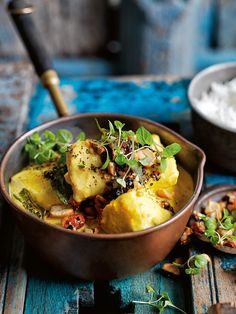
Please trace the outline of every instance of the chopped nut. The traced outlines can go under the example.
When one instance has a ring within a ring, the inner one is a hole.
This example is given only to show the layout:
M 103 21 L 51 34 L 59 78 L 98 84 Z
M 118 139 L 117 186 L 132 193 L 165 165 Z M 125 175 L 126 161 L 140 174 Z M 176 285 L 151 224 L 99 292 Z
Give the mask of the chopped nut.
M 108 202 L 105 198 L 100 195 L 96 195 L 95 200 L 95 207 L 98 212 L 99 212 L 105 207 Z
M 159 197 L 167 199 L 171 199 L 173 197 L 172 193 L 171 193 L 165 189 L 159 189 L 157 192 L 157 194 Z
M 204 222 L 200 221 L 198 221 L 194 222 L 191 226 L 191 230 L 192 229 L 194 233 L 200 233 L 200 234 L 205 232 L 205 226 Z
M 107 169 L 109 174 L 111 174 L 114 178 L 116 175 L 116 170 L 114 162 L 109 162 L 108 169 Z
M 182 257 L 178 257 L 176 258 L 175 258 L 174 262 L 178 264 L 184 264 L 184 259 Z
M 66 208 L 64 204 L 64 206 L 62 205 L 54 205 L 56 206 L 52 206 L 50 210 L 50 216 L 52 217 L 59 218 L 63 218 L 74 214 L 74 210 L 71 208 Z
M 195 220 L 199 221 L 202 214 L 201 213 L 197 211 L 193 211 L 193 214 L 192 215 Z
M 218 202 L 210 201 L 209 201 L 206 208 L 205 209 L 205 214 L 209 217 L 214 217 L 218 219 L 219 221 L 222 217 L 222 209 L 219 203 Z
M 185 245 L 189 243 L 191 239 L 190 240 L 190 236 L 193 232 L 193 230 L 189 227 L 185 227 L 184 233 L 182 235 L 180 239 L 180 243 L 181 245 Z
M 170 263 L 165 263 L 162 267 L 163 270 L 172 274 L 177 275 L 177 276 L 181 274 L 180 269 L 174 265 Z

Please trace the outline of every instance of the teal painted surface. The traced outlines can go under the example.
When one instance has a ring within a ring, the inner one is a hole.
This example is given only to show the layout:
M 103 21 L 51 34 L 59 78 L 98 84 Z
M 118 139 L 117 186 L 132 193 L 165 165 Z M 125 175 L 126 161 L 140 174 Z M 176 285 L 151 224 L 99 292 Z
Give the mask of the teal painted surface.
M 189 121 L 189 105 L 187 99 L 186 90 L 190 80 L 185 80 L 169 83 L 163 81 L 153 82 L 143 82 L 139 85 L 132 82 L 121 82 L 109 80 L 82 80 L 62 79 L 62 89 L 69 107 L 71 114 L 89 112 L 111 112 L 133 114 L 158 121 L 163 122 L 173 122 L 184 123 Z M 31 128 L 40 124 L 44 121 L 56 118 L 56 113 L 51 101 L 46 91 L 42 86 L 38 85 L 30 107 L 30 115 L 28 127 Z

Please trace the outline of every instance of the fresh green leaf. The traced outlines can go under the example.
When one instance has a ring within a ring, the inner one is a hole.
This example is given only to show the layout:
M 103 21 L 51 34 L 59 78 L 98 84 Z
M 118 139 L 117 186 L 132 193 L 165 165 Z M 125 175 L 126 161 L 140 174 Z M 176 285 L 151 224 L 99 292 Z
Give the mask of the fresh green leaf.
M 122 154 L 118 154 L 115 159 L 115 161 L 118 165 L 122 166 L 122 165 L 126 164 L 127 158 Z
M 153 143 L 153 139 L 152 135 L 147 129 L 142 126 L 141 128 L 140 126 L 136 132 L 137 141 L 142 145 L 148 144 L 146 145 L 152 145 Z
M 110 160 L 109 154 L 107 148 L 106 151 L 106 160 L 102 166 L 101 169 L 104 170 L 108 167 Z
M 120 129 L 121 130 L 125 125 L 125 124 L 121 122 L 116 120 L 115 122 L 114 120 L 114 123 L 115 127 L 119 130 Z
M 136 134 L 132 131 L 122 131 L 122 132 L 121 136 L 123 140 L 126 140 L 130 137 L 132 137 Z
M 200 270 L 197 268 L 187 268 L 186 270 L 185 268 L 185 273 L 189 275 L 195 275 L 200 273 Z
M 106 134 L 107 132 L 107 130 L 106 129 L 101 127 L 97 119 L 95 119 L 96 124 L 98 129 L 102 134 Z
M 198 268 L 203 268 L 207 266 L 208 262 L 207 258 L 206 258 L 205 254 L 198 254 L 200 255 L 196 255 L 194 261 L 195 266 Z
M 108 119 L 109 125 L 109 131 L 111 135 L 114 135 L 115 134 L 115 130 L 113 125 L 111 121 L 109 120 Z
M 44 141 L 54 143 L 55 146 L 56 137 L 54 133 L 48 130 L 47 130 L 45 131 L 44 131 L 42 136 Z
M 234 217 L 227 217 L 222 223 L 221 221 L 221 225 L 222 225 L 224 229 L 228 230 L 233 228 L 234 227 L 234 223 L 232 222 L 233 218 Z
M 172 264 L 182 270 L 184 270 L 185 274 L 191 275 L 195 275 L 200 273 L 201 269 L 205 268 L 210 261 L 210 257 L 206 254 L 195 254 L 197 255 L 192 255 L 185 263 L 181 264 L 173 262 Z
M 116 179 L 117 183 L 119 184 L 124 188 L 126 188 L 126 183 L 124 178 L 119 177 L 119 178 Z
M 41 141 L 40 137 L 38 132 L 34 132 L 32 136 L 30 138 L 31 142 L 33 142 L 35 144 L 39 144 Z
M 127 159 L 126 162 L 127 165 L 132 168 L 136 166 L 138 163 L 138 161 L 133 159 Z
M 66 159 L 65 155 L 68 147 L 73 138 L 71 132 L 62 129 L 58 131 L 57 136 L 49 130 L 44 131 L 41 137 L 38 132 L 35 132 L 27 141 L 24 147 L 25 152 L 27 153 L 30 161 L 36 164 L 40 164 L 51 161 L 55 160 L 59 160 L 60 164 L 63 160 L 64 164 Z
M 61 129 L 57 131 L 57 136 L 56 138 L 58 143 L 63 143 L 67 144 L 71 142 L 73 138 L 73 136 L 71 132 L 65 129 Z
M 167 159 L 165 158 L 161 158 L 160 166 L 161 172 L 165 172 L 167 168 Z
M 155 294 L 156 292 L 152 286 L 151 285 L 147 285 L 146 288 L 146 289 L 148 293 L 152 293 Z
M 173 143 L 169 145 L 164 148 L 161 154 L 161 157 L 165 158 L 169 158 L 174 156 L 175 155 L 180 152 L 181 148 L 181 146 L 177 143 Z
M 77 141 L 84 141 L 86 139 L 86 135 L 85 132 L 81 131 L 76 138 Z

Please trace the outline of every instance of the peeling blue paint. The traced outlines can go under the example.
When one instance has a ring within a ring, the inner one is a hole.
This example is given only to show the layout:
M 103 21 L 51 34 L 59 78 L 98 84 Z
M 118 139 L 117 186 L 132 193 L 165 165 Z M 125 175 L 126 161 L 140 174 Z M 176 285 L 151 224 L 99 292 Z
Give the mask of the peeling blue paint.
M 234 255 L 225 255 L 223 256 L 222 256 L 220 265 L 224 271 L 236 271 L 236 256 Z
M 77 113 L 94 112 L 111 112 L 133 114 L 158 121 L 167 123 L 172 122 L 176 122 L 180 123 L 189 120 L 189 114 L 190 110 L 186 92 L 189 80 L 176 81 L 172 83 L 168 83 L 163 81 L 153 82 L 142 82 L 141 84 L 130 82 L 122 82 L 111 80 L 81 80 L 63 79 L 61 84 L 64 95 L 69 107 L 71 114 Z M 34 96 L 31 102 L 28 128 L 34 127 L 46 121 L 58 117 L 46 90 L 40 85 L 38 85 Z

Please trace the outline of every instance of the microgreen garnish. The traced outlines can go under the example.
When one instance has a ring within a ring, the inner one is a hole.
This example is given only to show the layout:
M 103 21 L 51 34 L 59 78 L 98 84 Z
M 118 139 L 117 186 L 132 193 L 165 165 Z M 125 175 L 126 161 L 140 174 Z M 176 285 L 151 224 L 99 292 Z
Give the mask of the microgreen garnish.
M 106 160 L 102 166 L 101 169 L 104 170 L 108 167 L 110 160 L 109 154 L 107 148 L 106 151 Z
M 156 157 L 160 156 L 159 160 L 161 160 L 161 168 L 163 172 L 167 165 L 167 159 L 172 157 L 180 151 L 180 145 L 175 143 L 170 145 L 163 149 L 158 147 L 154 142 L 152 134 L 147 129 L 142 126 L 138 128 L 136 132 L 129 130 L 123 130 L 125 124 L 116 120 L 114 122 L 108 121 L 109 125 L 109 129 L 102 127 L 96 119 L 97 126 L 101 134 L 101 139 L 97 143 L 106 149 L 106 159 L 101 168 L 104 171 L 108 166 L 110 161 L 115 162 L 119 167 L 126 166 L 125 170 L 126 172 L 123 176 L 116 178 L 117 183 L 124 188 L 126 187 L 126 178 L 130 173 L 131 170 L 142 182 L 143 171 L 143 167 L 147 167 L 152 164 L 156 155 Z M 136 155 L 139 151 L 143 152 L 143 158 L 138 157 Z M 113 152 L 113 156 L 109 155 L 108 145 Z M 149 154 L 145 155 L 145 149 L 149 151 Z M 151 154 L 153 157 L 147 156 Z M 126 149 L 128 146 L 128 152 Z
M 200 273 L 202 269 L 206 268 L 208 263 L 211 261 L 209 256 L 206 254 L 198 254 L 191 256 L 185 263 L 181 264 L 174 262 L 172 264 L 177 267 L 184 270 L 186 274 L 193 275 L 199 274 Z
M 86 139 L 86 135 L 85 132 L 81 131 L 76 138 L 76 140 L 84 141 Z
M 65 163 L 66 157 L 66 153 L 69 145 L 73 139 L 73 137 L 70 131 L 63 129 L 59 129 L 56 134 L 48 130 L 44 131 L 41 136 L 36 131 L 28 140 L 24 147 L 25 150 L 28 154 L 30 162 L 40 164 L 50 161 L 57 160 L 61 163 Z
M 182 313 L 187 314 L 185 311 L 174 305 L 169 296 L 167 292 L 159 292 L 155 290 L 152 286 L 148 285 L 146 288 L 148 295 L 149 293 L 149 297 L 148 301 L 132 301 L 133 303 L 138 304 L 147 305 L 156 308 L 159 312 L 163 312 L 166 308 L 172 308 Z
M 161 153 L 161 162 L 160 167 L 161 165 L 161 171 L 164 172 L 166 170 L 167 166 L 167 158 L 171 158 L 172 157 L 181 151 L 181 146 L 177 143 L 173 143 L 165 147 Z
M 136 132 L 136 136 L 138 141 L 141 145 L 146 145 L 144 144 L 151 145 L 153 144 L 153 138 L 151 133 L 142 126 L 141 128 L 140 126 Z

